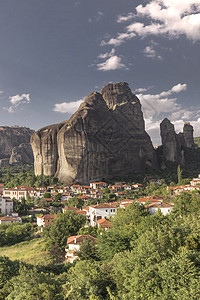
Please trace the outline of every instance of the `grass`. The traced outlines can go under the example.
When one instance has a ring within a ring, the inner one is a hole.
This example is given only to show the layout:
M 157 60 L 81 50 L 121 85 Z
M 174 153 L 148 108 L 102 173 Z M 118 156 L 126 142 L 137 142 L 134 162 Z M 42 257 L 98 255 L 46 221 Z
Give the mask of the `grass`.
M 48 253 L 43 249 L 44 242 L 43 238 L 36 238 L 32 240 L 19 243 L 12 246 L 6 247 L 0 247 L 0 256 L 6 256 L 10 258 L 8 259 L 22 261 L 29 264 L 35 265 L 42 265 L 46 266 L 52 263 L 52 261 Z

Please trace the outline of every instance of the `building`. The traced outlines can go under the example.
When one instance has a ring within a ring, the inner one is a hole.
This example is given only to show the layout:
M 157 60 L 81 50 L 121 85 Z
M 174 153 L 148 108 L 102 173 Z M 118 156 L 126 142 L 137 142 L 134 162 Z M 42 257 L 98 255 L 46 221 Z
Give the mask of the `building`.
M 106 231 L 108 231 L 112 226 L 111 222 L 108 220 L 104 218 L 102 219 L 101 219 L 97 221 L 98 225 L 99 230 L 100 229 L 102 228 Z
M 17 223 L 15 222 L 22 223 L 22 219 L 20 217 L 16 217 L 4 216 L 5 217 L 0 217 L 0 224 L 13 223 Z
M 68 248 L 65 249 L 66 253 L 65 257 L 66 261 L 73 263 L 78 257 L 78 252 L 80 249 L 81 244 L 84 240 L 85 239 L 90 239 L 96 246 L 96 238 L 90 235 L 79 235 L 75 236 L 70 236 L 67 240 L 67 242 Z
M 103 182 L 92 182 L 91 184 L 90 182 L 90 187 L 94 189 L 102 189 L 106 187 L 107 185 L 107 183 Z
M 0 197 L 0 213 L 6 214 L 4 215 L 11 214 L 13 211 L 13 202 L 12 202 L 10 197 Z
M 95 226 L 99 223 L 96 222 L 101 219 L 113 217 L 117 211 L 117 206 L 116 204 L 108 203 L 102 203 L 100 204 L 89 206 L 89 217 L 91 226 Z
M 40 227 L 45 227 L 51 225 L 54 220 L 55 220 L 56 216 L 57 215 L 52 215 L 48 214 L 46 215 L 42 215 L 37 217 L 37 225 Z
M 34 195 L 35 189 L 31 187 L 22 186 L 20 187 L 16 187 L 13 189 L 8 188 L 4 188 L 3 192 L 3 196 L 6 197 L 10 197 L 11 199 L 14 198 L 18 200 L 21 200 L 23 198 L 27 199 L 27 196 L 31 196 L 32 197 Z
M 173 207 L 172 205 L 162 202 L 155 202 L 150 204 L 144 207 L 146 207 L 146 208 L 150 213 L 152 215 L 156 214 L 159 209 L 160 209 L 160 210 L 163 215 L 167 215 L 168 214 L 172 211 Z

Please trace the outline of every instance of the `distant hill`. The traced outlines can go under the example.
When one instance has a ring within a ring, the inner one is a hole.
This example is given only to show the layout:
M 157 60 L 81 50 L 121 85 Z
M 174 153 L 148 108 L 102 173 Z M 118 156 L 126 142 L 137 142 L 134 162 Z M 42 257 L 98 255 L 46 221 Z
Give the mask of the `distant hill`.
M 194 137 L 195 144 L 197 144 L 199 148 L 200 146 L 200 137 L 196 137 L 195 139 Z

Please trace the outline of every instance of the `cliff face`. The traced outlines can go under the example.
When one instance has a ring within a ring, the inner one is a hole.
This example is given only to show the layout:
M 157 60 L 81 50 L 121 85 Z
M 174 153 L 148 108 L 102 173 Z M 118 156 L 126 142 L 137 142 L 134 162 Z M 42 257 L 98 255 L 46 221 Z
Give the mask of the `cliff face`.
M 183 133 L 176 134 L 178 133 L 175 132 L 174 126 L 168 119 L 164 119 L 160 124 L 163 153 L 164 161 L 168 161 L 175 162 L 182 164 L 184 164 L 185 161 L 184 156 L 184 150 L 185 148 L 189 148 L 194 149 L 195 145 L 193 135 L 193 128 L 189 123 L 185 123 L 183 130 Z
M 0 166 L 4 166 L 18 164 L 22 164 L 26 163 L 29 164 L 33 163 L 33 156 L 32 149 L 30 144 L 30 140 L 31 136 L 34 132 L 34 131 L 28 128 L 22 127 L 6 127 L 2 126 L 1 128 L 0 126 Z
M 140 171 L 146 167 L 157 168 L 158 166 L 155 152 L 150 139 L 144 129 L 144 122 L 140 103 L 137 97 L 133 95 L 127 83 L 107 84 L 100 93 L 94 92 L 89 95 L 70 119 L 59 124 L 46 127 L 38 131 L 32 136 L 31 140 L 34 156 L 35 174 L 55 175 L 63 182 L 67 184 L 78 183 L 87 183 L 91 181 L 109 177 L 127 175 L 134 171 Z

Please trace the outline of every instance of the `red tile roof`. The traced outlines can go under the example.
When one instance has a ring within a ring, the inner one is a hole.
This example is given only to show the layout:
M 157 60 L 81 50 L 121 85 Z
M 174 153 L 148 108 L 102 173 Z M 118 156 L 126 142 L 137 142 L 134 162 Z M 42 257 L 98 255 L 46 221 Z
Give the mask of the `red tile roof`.
M 75 235 L 77 236 L 72 236 L 68 237 L 67 242 L 67 244 L 81 244 L 85 238 L 88 238 L 92 240 L 95 245 L 96 243 L 97 238 L 96 240 L 96 238 L 90 235 Z

